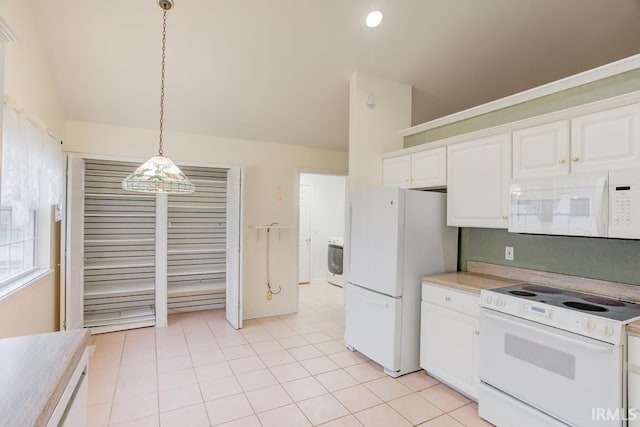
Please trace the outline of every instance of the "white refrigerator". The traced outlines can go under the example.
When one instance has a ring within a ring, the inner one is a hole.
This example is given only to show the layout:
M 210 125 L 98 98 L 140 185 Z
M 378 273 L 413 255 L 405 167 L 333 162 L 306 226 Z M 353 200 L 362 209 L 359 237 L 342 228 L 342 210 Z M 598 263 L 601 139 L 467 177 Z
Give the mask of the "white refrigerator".
M 420 305 L 421 297 L 421 276 L 453 271 L 457 269 L 458 237 L 458 228 L 446 226 L 446 193 L 406 190 L 395 188 L 377 188 L 354 191 L 351 196 L 348 282 L 345 287 L 345 303 L 346 319 L 345 344 L 352 350 L 356 350 L 384 367 L 385 373 L 394 377 L 419 370 Z

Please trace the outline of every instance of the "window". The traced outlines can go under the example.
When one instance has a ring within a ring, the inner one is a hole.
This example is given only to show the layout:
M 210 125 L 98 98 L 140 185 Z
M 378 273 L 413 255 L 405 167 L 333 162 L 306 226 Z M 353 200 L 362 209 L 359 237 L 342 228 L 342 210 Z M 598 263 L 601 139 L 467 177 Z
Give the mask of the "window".
M 0 297 L 22 285 L 32 277 L 28 274 L 47 270 L 50 265 L 51 206 L 61 204 L 64 173 L 60 143 L 39 127 L 33 124 L 38 122 L 29 118 L 5 103 L 3 111 L 2 144 L 2 169 L 0 195 Z
M 36 266 L 36 217 L 37 211 L 34 210 L 29 213 L 26 223 L 20 223 L 12 220 L 12 208 L 0 208 L 0 284 L 5 283 L 24 274 L 32 271 Z

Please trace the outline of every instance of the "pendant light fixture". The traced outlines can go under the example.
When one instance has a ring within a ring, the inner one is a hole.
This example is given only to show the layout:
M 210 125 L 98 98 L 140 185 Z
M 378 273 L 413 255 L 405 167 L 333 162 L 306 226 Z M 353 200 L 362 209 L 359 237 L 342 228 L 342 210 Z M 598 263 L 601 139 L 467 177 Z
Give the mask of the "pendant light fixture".
M 166 39 L 166 26 L 167 12 L 173 8 L 174 4 L 174 0 L 158 0 L 158 4 L 163 11 L 162 56 L 160 110 L 159 143 L 158 155 L 152 157 L 140 166 L 132 173 L 123 180 L 122 185 L 123 190 L 148 193 L 191 193 L 195 191 L 195 186 L 188 178 L 169 158 L 164 156 L 163 135 L 164 97 L 165 67 Z

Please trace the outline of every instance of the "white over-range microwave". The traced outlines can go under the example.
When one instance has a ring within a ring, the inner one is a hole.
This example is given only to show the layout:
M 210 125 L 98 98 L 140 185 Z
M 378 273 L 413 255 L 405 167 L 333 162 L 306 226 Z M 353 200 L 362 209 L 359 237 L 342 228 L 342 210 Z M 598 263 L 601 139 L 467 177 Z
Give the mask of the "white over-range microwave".
M 514 180 L 510 186 L 510 197 L 509 232 L 522 233 L 616 238 L 627 239 L 640 239 L 640 168 L 588 173 L 574 174 L 563 176 Z

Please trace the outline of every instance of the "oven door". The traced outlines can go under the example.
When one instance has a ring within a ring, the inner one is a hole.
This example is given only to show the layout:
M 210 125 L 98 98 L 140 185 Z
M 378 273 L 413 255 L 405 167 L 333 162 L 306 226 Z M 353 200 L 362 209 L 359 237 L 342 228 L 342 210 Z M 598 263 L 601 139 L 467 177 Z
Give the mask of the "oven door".
M 621 426 L 624 415 L 622 410 L 623 402 L 622 348 L 544 325 L 496 312 L 485 308 L 481 312 L 480 359 L 479 373 L 481 381 L 509 395 L 570 425 L 583 426 L 594 424 L 600 426 Z

